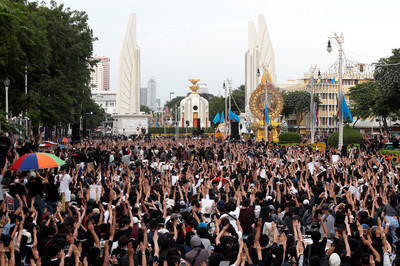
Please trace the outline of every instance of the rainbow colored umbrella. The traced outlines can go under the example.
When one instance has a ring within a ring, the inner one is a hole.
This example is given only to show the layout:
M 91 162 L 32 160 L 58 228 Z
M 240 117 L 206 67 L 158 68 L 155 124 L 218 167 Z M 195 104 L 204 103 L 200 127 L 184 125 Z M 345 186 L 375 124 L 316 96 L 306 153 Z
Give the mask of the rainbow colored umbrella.
M 72 142 L 72 139 L 64 137 L 59 139 L 58 138 L 58 142 Z
M 48 168 L 57 167 L 65 164 L 65 162 L 56 156 L 48 153 L 30 153 L 24 155 L 11 165 L 9 169 L 12 170 L 22 171 L 31 170 L 43 169 Z

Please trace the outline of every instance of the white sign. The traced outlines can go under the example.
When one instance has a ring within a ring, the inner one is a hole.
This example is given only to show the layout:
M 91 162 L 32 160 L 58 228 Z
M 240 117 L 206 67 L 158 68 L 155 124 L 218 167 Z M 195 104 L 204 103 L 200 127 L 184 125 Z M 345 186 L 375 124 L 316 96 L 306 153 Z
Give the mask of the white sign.
M 311 175 L 313 175 L 314 168 L 314 164 L 316 163 L 313 162 L 311 162 L 307 164 L 308 167 L 310 171 Z
M 211 210 L 214 200 L 204 199 L 202 199 L 202 205 L 201 212 L 204 213 L 205 213 L 206 207 L 209 206 L 210 206 L 210 208 Z
M 99 185 L 91 185 L 90 188 L 90 198 L 96 200 L 94 201 L 99 200 L 100 200 L 100 198 L 102 191 L 102 187 Z M 97 199 L 96 197 L 97 194 Z

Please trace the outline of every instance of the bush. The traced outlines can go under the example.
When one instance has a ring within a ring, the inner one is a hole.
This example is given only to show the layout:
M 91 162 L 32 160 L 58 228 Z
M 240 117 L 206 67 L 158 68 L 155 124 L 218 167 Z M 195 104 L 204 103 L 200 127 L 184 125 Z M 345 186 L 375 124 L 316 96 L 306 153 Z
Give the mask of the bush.
M 394 156 L 399 157 L 400 155 L 400 150 L 391 150 L 381 149 L 383 150 L 379 150 L 378 153 L 381 153 L 383 155 Z
M 149 127 L 147 132 L 151 134 L 164 134 L 164 127 Z M 203 131 L 204 129 L 204 133 L 214 133 L 216 128 L 210 127 L 207 128 L 202 128 Z M 166 127 L 166 133 L 169 134 L 175 134 L 175 127 Z M 185 134 L 186 132 L 186 128 L 184 127 L 179 127 L 179 134 Z M 195 128 L 191 127 L 188 127 L 187 132 L 189 134 L 191 134 Z
M 343 146 L 346 147 L 350 145 L 351 144 L 360 144 L 360 141 L 362 137 L 361 133 L 355 130 L 351 129 L 349 125 L 345 125 L 343 129 Z M 337 148 L 338 144 L 339 132 L 335 132 L 329 136 L 327 143 L 328 147 L 332 147 Z
M 287 133 L 282 133 L 278 136 L 279 140 L 279 143 L 301 143 L 301 135 L 297 133 L 291 132 L 285 132 Z

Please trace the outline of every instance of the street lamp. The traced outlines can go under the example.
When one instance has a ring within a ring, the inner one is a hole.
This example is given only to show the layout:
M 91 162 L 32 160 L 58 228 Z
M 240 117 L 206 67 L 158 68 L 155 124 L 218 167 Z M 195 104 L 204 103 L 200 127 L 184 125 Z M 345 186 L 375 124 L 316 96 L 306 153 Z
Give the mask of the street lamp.
M 8 77 L 6 77 L 4 81 L 5 90 L 6 104 L 5 108 L 6 114 L 6 120 L 8 123 L 8 111 L 9 113 L 8 106 L 8 89 L 10 85 L 10 81 Z
M 225 89 L 225 110 L 224 125 L 224 132 L 225 138 L 226 140 L 227 134 L 227 89 L 224 81 L 223 86 L 224 91 Z
M 268 98 L 268 88 L 266 83 L 265 88 L 265 108 L 267 108 Z M 264 120 L 265 126 L 265 143 L 268 143 L 269 139 L 268 141 L 268 123 L 267 125 L 265 121 Z M 267 67 L 266 65 L 262 65 L 262 66 L 265 72 L 266 70 L 267 72 Z M 261 73 L 260 72 L 258 67 L 257 72 L 257 77 L 259 77 Z M 264 110 L 264 114 L 266 111 L 267 110 Z
M 332 50 L 331 43 L 330 39 L 335 39 L 339 46 L 339 90 L 338 105 L 339 111 L 338 109 L 339 115 L 339 132 L 338 149 L 341 150 L 343 145 L 343 122 L 342 101 L 343 95 L 342 74 L 342 65 L 343 57 L 342 59 L 343 52 L 342 45 L 344 42 L 343 32 L 339 37 L 336 33 L 334 33 L 334 37 L 327 37 L 329 38 L 328 42 L 327 51 L 330 53 Z

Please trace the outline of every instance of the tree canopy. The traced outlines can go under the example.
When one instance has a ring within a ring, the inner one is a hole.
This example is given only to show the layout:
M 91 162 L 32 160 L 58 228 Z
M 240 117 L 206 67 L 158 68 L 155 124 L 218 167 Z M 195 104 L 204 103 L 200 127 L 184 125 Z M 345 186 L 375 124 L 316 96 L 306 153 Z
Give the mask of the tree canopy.
M 10 77 L 11 83 L 9 89 L 9 110 L 14 114 L 24 112 L 31 120 L 36 127 L 41 124 L 46 126 L 61 125 L 78 122 L 82 114 L 89 112 L 100 116 L 102 115 L 92 99 L 89 86 L 90 80 L 90 67 L 96 63 L 90 60 L 93 49 L 93 43 L 96 39 L 88 25 L 88 15 L 82 11 L 74 11 L 52 1 L 48 7 L 43 3 L 20 1 L 3 1 L 0 7 L 0 33 L 2 37 L 0 44 L 0 78 Z M 28 86 L 28 94 L 25 96 L 24 81 L 25 68 L 27 68 Z M 4 90 L 0 90 L 1 103 L 4 107 Z
M 310 92 L 297 90 L 298 91 L 281 92 L 284 100 L 284 107 L 282 113 L 286 116 L 292 115 L 296 115 L 297 127 L 297 132 L 301 131 L 300 130 L 300 124 L 303 119 L 308 112 L 309 114 L 311 101 L 311 96 Z M 314 100 L 318 105 L 320 102 L 319 98 L 314 96 Z
M 398 119 L 400 116 L 400 104 L 398 100 L 400 97 L 400 49 L 392 49 L 392 56 L 378 60 L 374 74 L 374 80 L 359 84 L 349 89 L 350 104 L 352 113 L 357 118 L 356 122 L 360 119 L 364 120 L 370 117 L 375 117 L 381 119 L 385 130 L 388 131 L 387 118 Z

